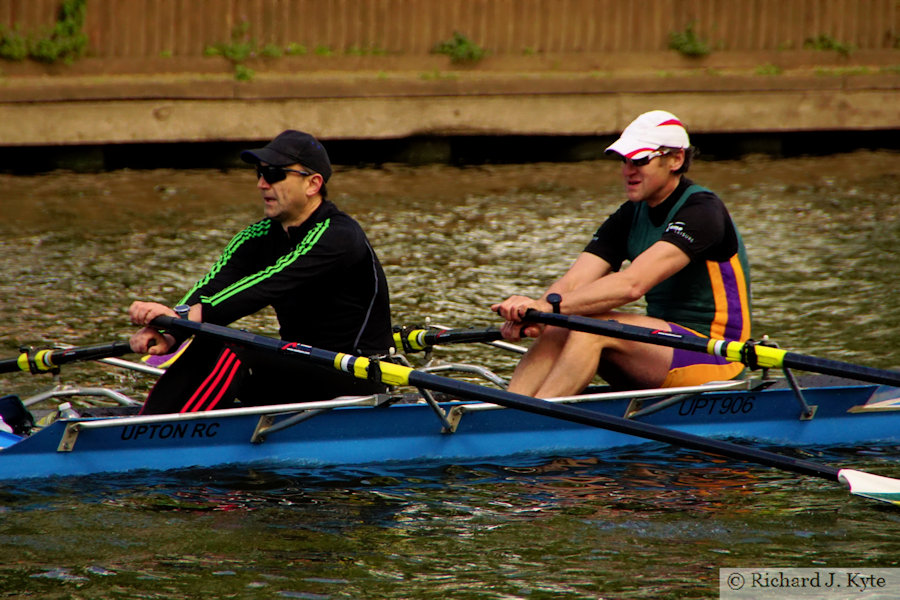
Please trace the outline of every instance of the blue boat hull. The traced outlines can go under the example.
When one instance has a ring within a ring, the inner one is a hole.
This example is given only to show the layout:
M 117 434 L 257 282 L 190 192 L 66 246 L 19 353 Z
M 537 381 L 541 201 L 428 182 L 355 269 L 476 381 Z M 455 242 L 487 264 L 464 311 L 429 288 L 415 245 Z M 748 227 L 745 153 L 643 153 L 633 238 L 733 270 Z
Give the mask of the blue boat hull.
M 423 461 L 447 463 L 477 460 L 490 462 L 516 455 L 572 456 L 643 443 L 644 439 L 509 409 L 474 411 L 463 415 L 454 433 L 442 433 L 442 426 L 430 406 L 394 404 L 386 407 L 339 407 L 267 436 L 261 443 L 250 442 L 259 422 L 259 415 L 225 415 L 213 412 L 196 420 L 184 421 L 175 419 L 148 424 L 120 418 L 114 427 L 81 430 L 68 450 L 59 450 L 68 422 L 60 421 L 0 451 L 0 479 L 82 475 L 143 469 L 162 470 L 242 464 L 321 466 Z M 707 393 L 688 398 L 639 419 L 648 423 L 708 437 L 737 439 L 778 446 L 833 446 L 900 442 L 900 411 L 847 412 L 886 392 L 884 387 L 864 386 L 818 388 L 806 391 L 807 401 L 817 407 L 814 418 L 801 421 L 799 404 L 790 389 Z M 628 407 L 629 400 L 582 402 L 581 407 L 622 416 Z M 446 410 L 461 403 L 443 404 Z

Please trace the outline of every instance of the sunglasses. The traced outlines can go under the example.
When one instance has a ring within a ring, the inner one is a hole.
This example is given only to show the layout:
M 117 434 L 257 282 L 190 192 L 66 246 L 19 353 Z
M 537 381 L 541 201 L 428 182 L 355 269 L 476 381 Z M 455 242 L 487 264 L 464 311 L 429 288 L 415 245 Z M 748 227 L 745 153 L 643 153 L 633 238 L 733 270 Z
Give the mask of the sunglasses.
M 290 169 L 286 169 L 282 167 L 270 165 L 265 166 L 261 165 L 256 165 L 257 178 L 264 178 L 268 184 L 273 184 L 284 180 L 287 176 L 287 172 L 297 173 L 305 177 L 313 174 L 313 173 L 305 171 Z
M 620 155 L 620 158 L 623 163 L 627 163 L 635 167 L 642 167 L 647 165 L 655 158 L 669 154 L 666 151 L 656 150 L 646 156 L 639 159 L 629 159 Z

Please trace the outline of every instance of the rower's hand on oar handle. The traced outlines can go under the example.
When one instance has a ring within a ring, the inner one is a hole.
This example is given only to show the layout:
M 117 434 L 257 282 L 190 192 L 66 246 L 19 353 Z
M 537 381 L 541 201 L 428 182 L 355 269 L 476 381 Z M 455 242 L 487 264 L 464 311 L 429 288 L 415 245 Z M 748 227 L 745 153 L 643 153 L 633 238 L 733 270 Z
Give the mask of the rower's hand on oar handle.
M 150 327 L 145 327 L 134 333 L 128 342 L 133 352 L 144 354 L 157 355 L 169 354 L 175 345 L 176 339 L 170 334 L 161 332 L 154 328 Z
M 147 326 L 158 316 L 167 316 L 176 317 L 177 315 L 173 309 L 163 304 L 155 302 L 135 301 L 129 308 L 129 318 L 134 325 Z
M 174 317 L 178 316 L 173 309 L 163 304 L 155 302 L 135 301 L 129 308 L 129 316 L 132 323 L 143 327 L 132 336 L 129 342 L 133 351 L 137 353 L 148 353 L 152 355 L 158 355 L 167 354 L 175 344 L 174 336 L 161 332 L 149 325 L 157 316 L 167 316 Z
M 542 326 L 534 324 L 506 321 L 500 328 L 501 336 L 506 340 L 512 342 L 518 342 L 523 338 L 540 336 Z
M 554 308 L 547 300 L 543 299 L 536 300 L 528 297 L 515 295 L 510 297 L 504 301 L 491 306 L 491 309 L 507 321 L 501 326 L 500 330 L 504 338 L 510 341 L 518 341 L 524 337 L 538 337 L 543 331 L 544 325 L 528 322 L 527 317 L 528 310 L 546 311 Z

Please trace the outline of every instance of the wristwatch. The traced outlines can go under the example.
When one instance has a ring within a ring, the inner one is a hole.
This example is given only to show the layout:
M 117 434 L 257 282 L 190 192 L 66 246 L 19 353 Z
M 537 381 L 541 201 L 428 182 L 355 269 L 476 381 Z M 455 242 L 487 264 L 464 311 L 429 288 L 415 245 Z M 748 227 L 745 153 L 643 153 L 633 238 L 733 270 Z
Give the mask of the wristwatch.
M 190 311 L 190 305 L 186 304 L 180 304 L 172 308 L 178 317 L 183 319 L 187 319 Z
M 562 299 L 560 294 L 556 293 L 552 293 L 547 295 L 546 299 L 549 304 L 550 302 L 553 314 L 560 314 L 560 306 Z

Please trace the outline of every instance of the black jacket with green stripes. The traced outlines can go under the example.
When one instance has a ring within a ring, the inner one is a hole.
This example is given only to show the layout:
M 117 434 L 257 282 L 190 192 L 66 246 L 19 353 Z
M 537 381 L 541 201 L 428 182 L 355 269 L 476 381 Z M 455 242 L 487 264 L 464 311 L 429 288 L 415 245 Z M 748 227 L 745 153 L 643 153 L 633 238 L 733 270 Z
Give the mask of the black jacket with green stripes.
M 323 201 L 320 207 L 301 225 L 284 230 L 279 223 L 267 218 L 251 225 L 234 237 L 210 270 L 181 301 L 187 304 L 202 303 L 203 321 L 224 325 L 269 306 L 273 306 L 279 322 L 281 338 L 335 351 L 367 355 L 385 354 L 393 344 L 387 282 L 381 265 L 360 225 L 329 201 Z

